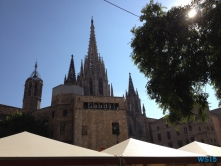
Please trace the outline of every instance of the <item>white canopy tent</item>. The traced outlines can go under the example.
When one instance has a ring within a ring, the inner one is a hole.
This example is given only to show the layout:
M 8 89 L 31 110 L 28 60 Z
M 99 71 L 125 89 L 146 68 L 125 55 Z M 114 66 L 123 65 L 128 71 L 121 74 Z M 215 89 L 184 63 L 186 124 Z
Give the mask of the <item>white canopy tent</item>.
M 0 165 L 59 165 L 83 165 L 88 164 L 86 165 L 93 164 L 117 164 L 118 160 L 115 156 L 76 146 L 57 141 L 26 132 L 21 133 L 17 134 L 0 139 Z
M 180 148 L 178 149 L 180 150 L 190 152 L 196 153 L 204 155 L 212 156 L 221 157 L 221 148 L 216 146 L 209 145 L 207 144 L 195 141 L 191 143 Z
M 101 152 L 105 153 L 118 156 L 121 156 L 125 163 L 128 164 L 156 164 L 177 163 L 198 163 L 198 157 L 205 156 L 205 155 L 188 152 L 183 151 L 166 147 L 146 142 L 130 138 L 131 139 L 129 139 L 109 148 Z

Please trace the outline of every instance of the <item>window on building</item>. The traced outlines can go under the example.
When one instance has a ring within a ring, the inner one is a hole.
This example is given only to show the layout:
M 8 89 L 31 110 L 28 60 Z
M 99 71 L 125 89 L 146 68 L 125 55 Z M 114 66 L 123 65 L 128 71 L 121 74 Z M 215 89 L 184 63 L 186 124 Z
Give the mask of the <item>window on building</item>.
M 177 133 L 175 134 L 180 135 L 180 132 L 178 131 L 175 132 Z
M 179 148 L 183 146 L 182 140 L 178 140 L 177 143 Z
M 103 109 L 104 108 L 103 103 L 99 103 L 99 109 Z
M 189 144 L 189 139 L 184 140 L 186 141 L 186 144 Z
M 190 137 L 190 141 L 192 142 L 196 140 L 195 139 L 194 137 Z
M 84 109 L 88 109 L 88 102 L 84 102 L 83 107 Z
M 29 97 L 31 95 L 32 83 L 30 83 L 29 85 L 28 92 Z
M 201 139 L 201 142 L 204 143 L 204 139 Z
M 199 127 L 199 131 L 201 131 L 201 127 Z
M 37 83 L 35 83 L 34 94 L 34 96 L 37 96 Z
M 114 106 L 116 107 L 113 107 L 117 110 L 118 110 L 119 104 L 117 103 L 116 102 Z
M 130 119 L 127 119 L 128 126 L 128 130 L 129 134 L 132 134 L 132 127 Z
M 87 135 L 88 131 L 87 133 L 87 126 L 82 126 L 82 135 Z
M 168 124 L 166 124 L 166 128 L 168 128 Z
M 99 95 L 103 95 L 103 83 L 102 78 L 99 78 Z
M 207 126 L 207 130 L 209 130 L 209 126 Z
M 211 131 L 213 131 L 213 127 L 211 127 Z
M 216 142 L 216 139 L 214 139 L 214 142 Z
M 168 147 L 174 148 L 173 147 L 173 143 L 172 142 L 168 142 Z
M 139 120 L 138 122 L 138 126 L 139 134 L 142 135 L 143 133 L 142 124 Z
M 94 103 L 93 107 L 94 109 L 98 109 L 99 107 L 98 106 L 99 104 L 98 103 Z
M 90 95 L 93 95 L 93 85 L 92 78 L 89 78 L 89 82 L 90 90 Z
M 66 109 L 64 110 L 63 111 L 63 116 L 67 116 L 67 109 Z
M 158 141 L 161 142 L 161 134 L 159 132 L 158 137 Z
M 61 124 L 60 127 L 60 133 L 63 134 L 65 133 L 65 124 Z
M 189 125 L 189 131 L 192 131 L 192 127 L 193 126 Z M 187 133 L 186 132 L 186 134 L 187 134 Z
M 212 137 L 211 140 L 210 138 L 211 142 L 213 142 Z
M 52 114 L 52 118 L 54 118 L 55 112 L 53 110 Z
M 171 139 L 171 135 L 169 131 L 168 130 L 167 135 L 168 140 Z
M 157 130 L 159 130 L 159 126 L 157 126 Z
M 114 109 L 114 104 L 112 103 L 110 103 L 110 109 Z
M 112 123 L 112 134 L 119 135 L 120 133 L 119 127 L 119 123 Z
M 89 108 L 92 109 L 93 109 L 93 103 L 89 103 Z
M 105 103 L 104 105 L 104 109 L 108 109 L 109 107 L 108 108 L 108 103 Z
M 187 134 L 188 132 L 186 127 L 184 127 L 184 133 Z M 190 131 L 190 127 L 189 126 L 189 130 L 190 132 L 192 130 L 192 126 Z

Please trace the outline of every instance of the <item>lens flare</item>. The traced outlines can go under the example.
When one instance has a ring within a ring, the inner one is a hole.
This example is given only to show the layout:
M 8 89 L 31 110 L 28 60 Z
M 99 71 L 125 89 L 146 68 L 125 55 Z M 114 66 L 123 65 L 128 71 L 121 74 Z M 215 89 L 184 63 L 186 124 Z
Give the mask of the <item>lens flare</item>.
M 188 15 L 190 18 L 195 16 L 197 12 L 196 11 L 195 9 L 191 9 L 188 14 Z

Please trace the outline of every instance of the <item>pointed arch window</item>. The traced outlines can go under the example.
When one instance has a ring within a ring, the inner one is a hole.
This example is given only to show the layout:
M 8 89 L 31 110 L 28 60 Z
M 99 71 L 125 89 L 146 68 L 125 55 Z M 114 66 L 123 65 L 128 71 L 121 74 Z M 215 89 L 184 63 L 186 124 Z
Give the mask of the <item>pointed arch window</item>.
M 31 95 L 32 83 L 30 83 L 29 85 L 28 92 L 29 97 Z
M 34 94 L 35 97 L 37 94 L 37 83 L 35 83 Z
M 102 78 L 99 78 L 99 95 L 103 95 L 103 83 Z
M 143 135 L 141 134 L 143 134 L 142 124 L 139 120 L 138 122 L 138 128 L 139 134 Z
M 128 127 L 128 133 L 131 134 L 132 134 L 132 127 L 130 119 L 127 119 Z
M 90 90 L 90 95 L 93 95 L 93 85 L 92 78 L 89 78 L 89 82 Z

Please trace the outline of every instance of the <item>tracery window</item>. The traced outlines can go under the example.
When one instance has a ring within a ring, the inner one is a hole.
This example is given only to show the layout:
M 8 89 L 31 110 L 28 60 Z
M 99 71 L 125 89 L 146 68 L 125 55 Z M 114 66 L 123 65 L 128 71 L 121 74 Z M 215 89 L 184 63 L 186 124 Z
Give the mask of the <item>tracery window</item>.
M 99 95 L 103 95 L 103 83 L 102 78 L 99 78 Z
M 127 119 L 128 126 L 128 130 L 129 134 L 132 134 L 132 127 L 130 119 Z
M 89 78 L 89 82 L 90 90 L 90 95 L 93 95 L 93 85 L 92 78 Z
M 139 134 L 143 134 L 142 124 L 139 120 L 138 122 L 138 128 Z

